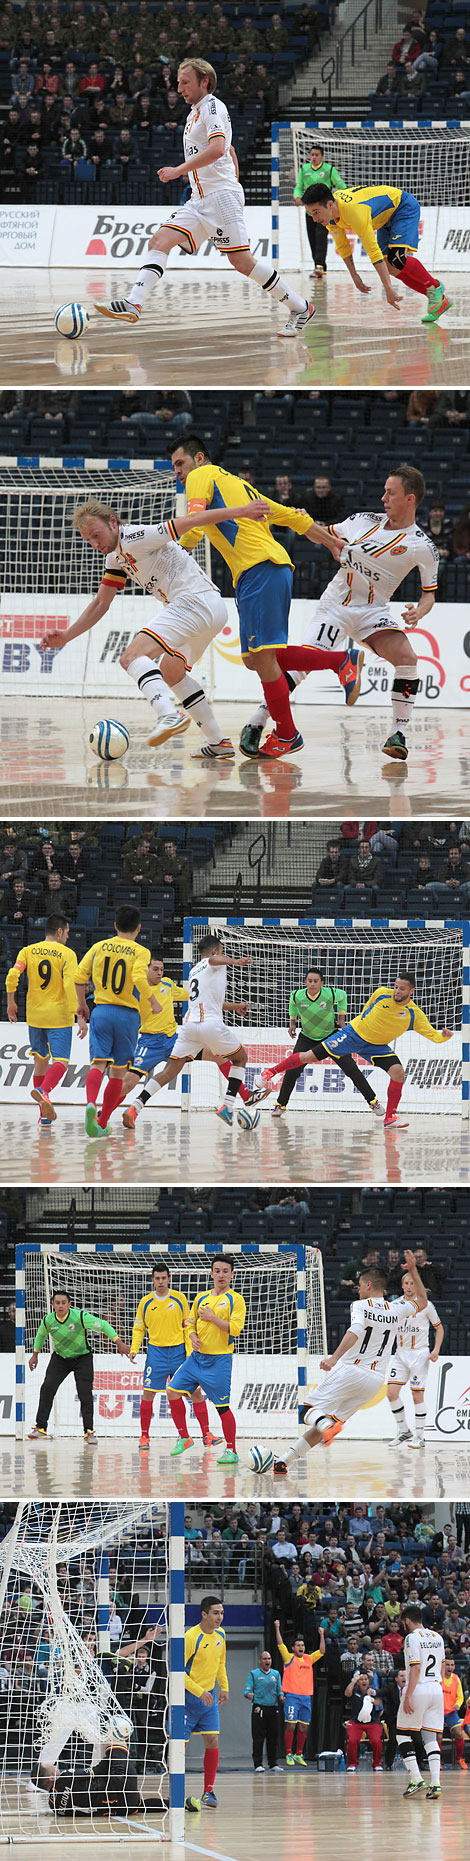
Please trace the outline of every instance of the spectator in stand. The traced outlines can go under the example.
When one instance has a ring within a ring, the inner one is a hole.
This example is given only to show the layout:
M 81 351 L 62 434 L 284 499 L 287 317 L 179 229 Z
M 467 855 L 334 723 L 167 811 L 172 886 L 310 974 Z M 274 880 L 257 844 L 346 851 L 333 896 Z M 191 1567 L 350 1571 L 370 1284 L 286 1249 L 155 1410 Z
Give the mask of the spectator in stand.
M 448 859 L 439 878 L 434 884 L 434 898 L 437 903 L 452 894 L 465 909 L 470 901 L 470 866 L 459 845 L 449 847 Z
M 105 77 L 98 69 L 96 62 L 92 62 L 89 67 L 88 71 L 80 81 L 80 93 L 86 100 L 91 99 L 104 94 L 106 87 Z
M 329 477 L 325 474 L 319 474 L 314 479 L 313 486 L 308 489 L 305 495 L 305 507 L 308 512 L 316 521 L 329 525 L 340 519 L 344 513 L 344 501 L 341 495 L 333 490 Z
M 16 80 L 10 103 L 14 106 L 19 94 L 31 97 L 35 88 L 35 73 L 29 64 L 28 59 L 19 59 L 17 69 L 15 75 Z
M 382 1700 L 370 1683 L 367 1674 L 358 1671 L 345 1688 L 346 1708 L 349 1714 L 346 1726 L 347 1742 L 347 1771 L 357 1771 L 359 1745 L 364 1732 L 372 1748 L 374 1770 L 382 1770 Z
M 23 927 L 34 908 L 33 895 L 22 876 L 13 877 L 10 884 L 0 898 L 0 915 Z
M 64 911 L 66 918 L 74 917 L 76 906 L 73 889 L 69 886 L 63 886 L 60 873 L 55 870 L 51 870 L 45 882 L 42 894 L 35 908 L 37 916 L 47 916 Z
M 94 165 L 98 176 L 103 168 L 111 161 L 113 152 L 111 139 L 104 127 L 98 126 L 92 138 L 88 151 L 88 158 Z
M 467 502 L 460 512 L 453 529 L 453 545 L 454 559 L 464 561 L 470 557 L 470 502 Z
M 437 76 L 442 48 L 439 42 L 437 31 L 433 29 L 426 33 L 424 45 L 415 63 L 416 69 L 430 76 Z
M 34 199 L 36 184 L 43 172 L 44 164 L 41 151 L 37 143 L 33 140 L 27 146 L 22 172 L 23 187 L 27 193 L 28 199 Z
M 441 63 L 442 70 L 455 66 L 460 70 L 466 71 L 470 64 L 470 43 L 467 39 L 465 28 L 460 26 L 456 31 L 454 37 L 446 40 L 444 44 Z
M 343 188 L 346 184 L 339 172 L 331 162 L 324 161 L 324 147 L 320 143 L 312 145 L 307 161 L 302 164 L 297 177 L 293 198 L 300 206 L 306 188 L 317 182 L 324 182 L 333 188 Z M 309 275 L 321 280 L 327 269 L 326 262 L 328 233 L 327 228 L 312 221 L 311 216 L 306 212 L 305 220 L 307 235 L 311 253 L 314 263 L 314 271 Z
M 122 859 L 122 866 L 124 877 L 135 884 L 151 884 L 156 881 L 157 865 L 157 856 L 151 831 L 147 831 L 140 836 L 131 836 L 123 850 Z
M 440 560 L 444 563 L 450 559 L 452 552 L 452 521 L 446 514 L 445 505 L 441 499 L 437 498 L 431 501 L 428 507 L 428 514 L 427 521 L 421 521 L 421 527 L 434 543 L 438 551 Z
M 186 390 L 168 390 L 158 389 L 152 397 L 152 417 L 160 424 L 166 435 L 170 436 L 170 431 L 176 440 L 191 426 L 192 417 L 191 399 Z
M 189 863 L 186 857 L 177 851 L 176 843 L 169 837 L 163 844 L 163 851 L 158 853 L 157 864 L 156 882 L 162 885 L 173 887 L 175 892 L 175 909 L 178 916 L 184 911 L 189 897 L 190 889 L 190 878 Z
M 70 167 L 75 174 L 77 161 L 86 159 L 87 153 L 87 145 L 77 126 L 72 125 L 69 133 L 64 139 L 62 146 L 62 158 Z
M 386 71 L 379 80 L 376 89 L 374 93 L 370 93 L 371 97 L 394 101 L 402 95 L 402 70 L 391 60 L 387 66 Z
M 276 1764 L 279 1730 L 279 1705 L 283 1699 L 283 1695 L 280 1675 L 277 1669 L 273 1669 L 271 1655 L 267 1649 L 261 1653 L 259 1664 L 251 1669 L 248 1675 L 244 1690 L 244 1696 L 252 1702 L 251 1722 L 253 1765 L 256 1773 L 264 1772 L 263 1757 L 264 1743 L 266 1739 L 267 1766 L 270 1771 L 281 1771 L 281 1766 Z
M 44 61 L 42 65 L 41 70 L 37 73 L 35 83 L 35 95 L 42 94 L 49 94 L 57 99 L 62 90 L 62 81 L 61 76 L 49 61 Z
M 470 99 L 469 78 L 469 70 L 465 71 L 457 69 L 453 75 L 450 89 L 447 94 L 447 102 L 455 99 L 461 104 L 467 105 Z
M 369 841 L 365 837 L 361 837 L 358 843 L 357 852 L 350 857 L 347 883 L 361 890 L 380 886 L 382 878 L 382 860 L 380 854 L 374 854 Z
M 309 57 L 313 51 L 320 51 L 321 47 L 319 16 L 317 8 L 308 6 L 307 0 L 303 0 L 303 4 L 295 16 L 295 33 L 301 35 L 307 39 Z
M 151 98 L 147 88 L 139 96 L 135 98 L 132 119 L 132 127 L 138 133 L 140 146 L 151 146 L 153 128 L 162 121 L 162 106 Z
M 121 167 L 124 176 L 134 167 L 139 165 L 139 156 L 137 144 L 128 126 L 124 125 L 115 139 L 113 152 L 115 162 Z
M 6 883 L 15 876 L 26 875 L 28 871 L 28 855 L 25 849 L 18 841 L 15 831 L 11 830 L 7 834 L 1 850 L 0 861 L 0 883 Z
M 80 93 L 80 78 L 73 60 L 66 61 L 65 68 L 62 80 L 62 88 L 64 95 L 68 95 L 74 99 L 78 97 Z
M 421 51 L 421 45 L 410 27 L 405 27 L 401 39 L 394 45 L 391 56 L 392 60 L 396 66 L 404 66 L 408 60 L 414 61 Z
M 117 90 L 109 101 L 108 114 L 110 123 L 118 130 L 124 127 L 130 128 L 134 115 L 134 104 L 132 98 L 127 96 L 123 88 Z
M 428 854 L 423 853 L 418 858 L 416 862 L 413 874 L 413 884 L 416 889 L 423 889 L 434 886 L 436 876 L 435 870 Z
M 426 73 L 422 70 L 418 71 L 417 66 L 412 59 L 407 59 L 405 64 L 402 76 L 402 95 L 411 99 L 415 99 L 418 104 L 421 101 L 426 91 L 427 81 Z
M 408 397 L 405 416 L 407 424 L 428 424 L 435 404 L 435 395 L 433 391 L 412 390 Z
M 265 63 L 257 60 L 254 65 L 252 82 L 250 88 L 250 94 L 256 99 L 264 103 L 268 116 L 271 117 L 277 106 L 278 100 L 278 85 L 274 76 L 269 74 Z

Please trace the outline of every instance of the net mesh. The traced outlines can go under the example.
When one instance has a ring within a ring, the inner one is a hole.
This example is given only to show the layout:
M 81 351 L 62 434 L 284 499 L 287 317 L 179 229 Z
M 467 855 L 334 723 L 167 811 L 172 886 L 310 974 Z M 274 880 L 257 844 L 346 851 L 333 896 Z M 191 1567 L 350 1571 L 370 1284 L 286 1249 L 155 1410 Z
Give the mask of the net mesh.
M 347 187 L 390 185 L 406 189 L 416 195 L 422 206 L 463 205 L 470 203 L 470 128 L 439 125 L 397 127 L 388 122 L 381 125 L 321 125 L 321 139 L 325 162 L 333 164 L 341 174 Z M 279 127 L 279 199 L 281 205 L 291 205 L 294 185 L 300 167 L 308 158 L 312 143 L 318 135 L 318 124 L 293 122 Z
M 34 1840 L 53 1831 L 111 1839 L 131 1811 L 131 1792 L 138 1780 L 142 1795 L 167 1804 L 163 1786 L 167 1770 L 165 1727 L 169 1703 L 166 1610 L 169 1595 L 167 1508 L 137 1501 L 51 1504 L 41 1501 L 20 1505 L 12 1528 L 0 1546 L 0 1720 L 1 1732 L 0 1833 L 3 1838 Z M 110 1740 L 124 1751 L 125 1796 L 111 1814 L 100 1796 L 102 1783 L 96 1769 Z M 63 1778 L 49 1803 L 45 1771 L 55 1766 Z M 145 1808 L 137 1815 L 137 1827 L 148 1835 L 149 1823 Z M 165 1827 L 166 1815 L 155 1831 L 152 1819 L 151 1831 L 158 1840 Z M 142 1650 L 122 1654 L 146 1635 Z M 61 1818 L 67 1800 L 67 1823 Z

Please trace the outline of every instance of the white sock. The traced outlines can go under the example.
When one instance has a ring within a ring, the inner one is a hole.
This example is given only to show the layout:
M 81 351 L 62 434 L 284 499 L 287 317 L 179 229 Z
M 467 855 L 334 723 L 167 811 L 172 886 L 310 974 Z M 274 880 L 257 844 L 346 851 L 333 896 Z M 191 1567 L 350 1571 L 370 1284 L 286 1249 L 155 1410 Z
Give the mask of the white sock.
M 424 1435 L 426 1420 L 426 1403 L 423 1401 L 415 1405 L 414 1411 L 415 1415 L 417 1433 L 420 1437 Z
M 392 690 L 392 713 L 394 730 L 403 729 L 410 720 L 419 686 L 419 678 L 414 675 L 414 669 L 408 665 L 403 665 L 395 668 Z
M 127 668 L 129 676 L 136 682 L 141 693 L 156 711 L 160 717 L 167 716 L 176 717 L 176 708 L 171 694 L 155 661 L 149 657 L 141 656 L 134 659 Z
M 189 712 L 195 723 L 199 726 L 210 743 L 221 743 L 223 733 L 205 696 L 203 688 L 187 673 L 178 683 L 172 687 L 173 693 L 180 705 Z
M 398 1395 L 394 1398 L 389 1398 L 390 1407 L 397 1424 L 398 1434 L 402 1434 L 407 1425 L 405 1407 L 401 1395 Z
M 424 1728 L 421 1733 L 427 1756 L 431 1778 L 431 1786 L 439 1785 L 440 1781 L 441 1756 L 435 1732 Z
M 409 1743 L 409 1735 L 397 1733 L 397 1740 L 398 1750 L 403 1759 L 405 1766 L 410 1777 L 413 1782 L 418 1783 L 422 1780 L 415 1752 L 406 1750 L 406 1747 Z M 400 1749 L 404 1746 L 405 1750 Z
M 243 1083 L 245 1075 L 245 1066 L 237 1066 L 231 1065 L 227 1083 L 226 1090 L 222 1105 L 232 1111 L 234 1107 L 234 1100 L 238 1094 L 241 1083 Z M 232 1083 L 235 1089 L 231 1090 Z
M 276 270 L 270 262 L 260 258 L 249 275 L 250 280 L 260 285 L 262 289 L 288 305 L 289 309 L 295 314 L 299 314 L 306 309 L 307 300 L 291 290 L 286 281 Z
M 257 709 L 250 718 L 249 723 L 252 728 L 263 728 L 267 723 L 269 719 L 269 709 L 264 701 L 260 703 Z
M 144 264 L 133 287 L 127 296 L 126 301 L 140 307 L 154 286 L 160 283 L 168 261 L 169 253 L 162 251 L 155 252 L 149 255 Z
M 288 1448 L 288 1449 L 283 1457 L 287 1462 L 292 1458 L 305 1454 L 308 1449 L 308 1443 L 306 1443 L 305 1436 L 301 1435 L 294 1445 Z
M 143 1108 L 156 1093 L 162 1090 L 159 1080 L 153 1075 L 147 1080 L 145 1085 L 138 1094 L 135 1103 L 136 1109 Z

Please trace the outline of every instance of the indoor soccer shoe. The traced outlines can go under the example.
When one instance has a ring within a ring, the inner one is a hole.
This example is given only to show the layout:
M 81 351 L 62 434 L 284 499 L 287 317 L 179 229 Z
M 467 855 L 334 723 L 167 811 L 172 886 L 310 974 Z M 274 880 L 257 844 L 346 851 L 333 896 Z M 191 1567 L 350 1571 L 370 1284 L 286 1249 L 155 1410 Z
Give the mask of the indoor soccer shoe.
M 453 301 L 445 293 L 443 285 L 439 282 L 437 287 L 430 287 L 427 293 L 428 305 L 428 309 L 426 314 L 421 320 L 423 324 L 434 324 L 448 309 L 452 307 Z
M 384 1107 L 377 1098 L 368 1103 L 368 1110 L 381 1118 L 384 1116 Z
M 272 1470 L 275 1475 L 287 1475 L 287 1466 L 286 1462 L 279 1459 L 275 1459 L 273 1464 L 273 1468 Z
M 31 1096 L 34 1101 L 39 1104 L 41 1111 L 41 1123 L 50 1124 L 56 1120 L 57 1115 L 52 1103 L 45 1092 L 39 1087 L 33 1087 L 31 1090 Z
M 265 1084 L 256 1086 L 248 1096 L 246 1102 L 248 1106 L 253 1106 L 263 1101 L 269 1096 L 272 1090 L 271 1085 Z
M 301 1766 L 307 1768 L 307 1762 L 302 1754 L 294 1753 L 294 1760 L 296 1764 Z
M 423 1793 L 426 1788 L 422 1779 L 418 1782 L 411 1779 L 410 1780 L 403 1794 L 404 1798 L 418 1795 Z
M 279 1118 L 285 1115 L 287 1108 L 286 1106 L 282 1105 L 277 1101 L 272 1110 L 271 1114 L 273 1118 L 274 1117 Z
M 404 735 L 399 729 L 396 732 L 392 733 L 383 746 L 383 753 L 396 760 L 402 761 L 406 761 L 408 756 L 408 751 Z
M 139 322 L 141 313 L 141 306 L 135 306 L 128 300 L 114 300 L 107 304 L 95 302 L 94 307 L 97 313 L 106 318 L 118 322 L 135 324 Z
M 233 1122 L 233 1112 L 223 1103 L 216 1111 L 216 1115 L 229 1126 L 232 1126 Z
M 299 750 L 303 748 L 303 738 L 297 730 L 291 740 L 283 740 L 279 738 L 276 730 L 270 734 L 265 743 L 259 752 L 259 759 L 273 760 Z
M 310 321 L 312 321 L 315 314 L 315 308 L 312 302 L 308 303 L 306 301 L 305 311 L 291 315 L 286 325 L 278 331 L 278 336 L 282 338 L 294 338 L 301 335 Z
M 364 650 L 352 649 L 345 656 L 344 662 L 339 669 L 338 678 L 344 690 L 346 704 L 350 709 L 354 706 L 360 694 L 362 669 L 364 661 Z
M 409 1126 L 407 1122 L 403 1121 L 397 1113 L 395 1113 L 390 1116 L 385 1118 L 384 1123 L 384 1129 L 408 1130 Z
M 28 1440 L 40 1440 L 45 1441 L 47 1438 L 47 1430 L 39 1427 L 35 1425 L 30 1432 L 28 1436 Z
M 342 1430 L 344 1426 L 344 1422 L 340 1420 L 336 1420 L 331 1426 L 323 1431 L 322 1438 L 323 1445 L 329 1445 L 333 1440 Z
M 295 1761 L 294 1755 L 291 1753 L 286 1754 L 286 1763 L 288 1767 L 294 1767 Z
M 209 1448 L 215 1445 L 219 1445 L 223 1439 L 223 1436 L 216 1436 L 209 1431 L 203 1436 L 203 1445 L 205 1448 Z
M 165 743 L 170 737 L 183 735 L 190 726 L 191 720 L 184 712 L 177 712 L 170 714 L 166 713 L 162 718 L 161 723 L 156 725 L 147 741 L 149 747 L 158 747 Z
M 441 1796 L 441 1788 L 440 1784 L 438 1785 L 433 1785 L 426 1790 L 426 1800 L 439 1800 Z
M 98 1124 L 96 1107 L 94 1103 L 87 1104 L 85 1115 L 85 1128 L 86 1134 L 90 1137 L 96 1137 L 100 1135 L 100 1130 Z
M 218 1800 L 213 1790 L 203 1791 L 201 1799 L 201 1806 L 213 1808 L 218 1807 Z
M 137 1109 L 133 1104 L 125 1109 L 122 1116 L 122 1122 L 124 1127 L 131 1130 L 134 1128 L 138 1114 Z
M 194 1444 L 193 1438 L 189 1437 L 184 1438 L 178 1437 L 175 1447 L 171 1451 L 171 1457 L 176 1457 L 182 1454 Z
M 234 760 L 235 754 L 234 747 L 230 739 L 221 739 L 217 744 L 206 744 L 202 746 L 196 751 L 192 753 L 192 759 L 197 760 L 220 760 L 229 761 Z
M 226 1466 L 233 1466 L 238 1465 L 238 1454 L 233 1450 L 227 1447 L 226 1447 L 221 1455 L 217 1460 L 217 1465 Z
M 93 1446 L 97 1444 L 98 1438 L 94 1430 L 86 1430 L 84 1437 L 84 1442 L 86 1446 Z
M 417 1433 L 416 1435 L 410 1437 L 410 1446 L 414 1449 L 421 1450 L 425 1448 L 425 1436 Z
M 112 1134 L 112 1128 L 110 1123 L 108 1123 L 104 1126 L 102 1126 L 98 1118 L 97 1122 L 97 1126 L 95 1135 L 106 1138 L 110 1137 Z
M 139 1445 L 139 1450 L 148 1450 L 150 1446 L 149 1434 L 142 1434 L 140 1438 Z
M 264 725 L 258 726 L 247 724 L 242 730 L 240 738 L 240 750 L 247 756 L 256 757 L 258 754 Z

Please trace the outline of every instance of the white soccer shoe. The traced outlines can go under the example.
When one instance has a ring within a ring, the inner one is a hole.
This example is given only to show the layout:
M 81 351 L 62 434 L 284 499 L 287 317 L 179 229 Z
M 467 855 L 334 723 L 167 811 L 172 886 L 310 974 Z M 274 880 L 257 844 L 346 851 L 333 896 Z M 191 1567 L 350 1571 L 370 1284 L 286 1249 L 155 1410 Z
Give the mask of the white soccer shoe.
M 420 1450 L 425 1448 L 425 1437 L 417 1433 L 417 1434 L 410 1439 L 409 1445 L 414 1449 Z
M 235 752 L 233 744 L 230 739 L 223 738 L 217 743 L 207 743 L 192 753 L 191 760 L 200 760 L 209 761 L 214 760 L 229 761 L 233 761 L 235 757 Z
M 123 323 L 135 324 L 139 322 L 141 314 L 140 306 L 135 306 L 128 300 L 114 300 L 107 304 L 94 302 L 94 308 L 97 313 L 108 319 Z
M 159 747 L 170 737 L 183 735 L 190 726 L 191 719 L 183 712 L 176 711 L 172 713 L 165 713 L 160 724 L 157 723 L 147 741 L 149 747 Z
M 287 1107 L 276 1102 L 272 1109 L 271 1116 L 273 1117 L 280 1118 L 285 1115 Z
M 385 1109 L 378 1099 L 376 1099 L 368 1104 L 368 1110 L 372 1113 L 383 1120 L 385 1113 Z
M 308 324 L 315 316 L 315 307 L 312 302 L 306 302 L 306 306 L 305 311 L 292 315 L 288 321 L 284 328 L 278 330 L 278 336 L 281 338 L 294 338 L 302 335 L 304 330 Z

